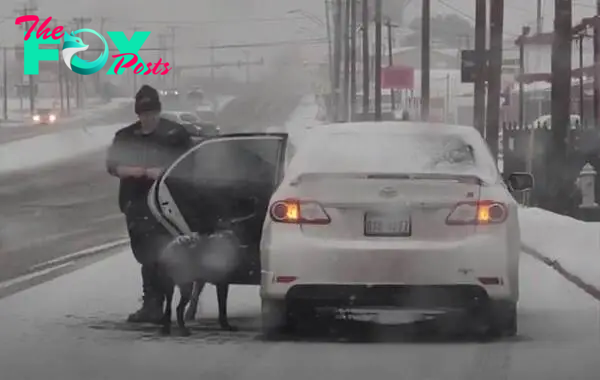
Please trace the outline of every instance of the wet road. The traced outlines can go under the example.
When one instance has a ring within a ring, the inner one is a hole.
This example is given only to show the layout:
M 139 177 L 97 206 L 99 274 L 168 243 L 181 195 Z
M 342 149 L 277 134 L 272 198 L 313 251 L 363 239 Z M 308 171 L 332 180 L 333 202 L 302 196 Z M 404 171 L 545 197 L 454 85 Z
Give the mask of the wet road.
M 7 280 L 31 271 L 32 267 L 61 256 L 117 240 L 126 236 L 124 221 L 117 207 L 118 181 L 106 174 L 104 166 L 105 152 L 101 151 L 85 155 L 58 165 L 0 176 L 0 282 Z M 229 103 L 222 111 L 220 122 L 225 132 L 260 129 L 265 126 L 284 122 L 294 109 L 305 87 L 293 85 L 295 79 L 289 79 L 286 87 L 276 80 L 256 85 Z
M 139 283 L 136 266 L 129 252 L 122 252 L 97 263 L 33 288 L 0 300 L 0 342 L 0 366 L 3 380 L 44 379 L 76 380 L 81 379 L 118 379 L 163 380 L 167 378 L 200 379 L 356 379 L 373 378 L 415 380 L 532 380 L 597 379 L 600 368 L 598 357 L 600 350 L 599 315 L 598 303 L 552 270 L 529 256 L 523 254 L 521 272 L 521 301 L 519 305 L 520 334 L 517 338 L 489 343 L 447 341 L 435 336 L 411 339 L 395 336 L 394 329 L 374 330 L 371 343 L 343 342 L 348 335 L 321 335 L 312 340 L 302 336 L 275 342 L 263 342 L 259 334 L 259 306 L 258 289 L 254 287 L 233 287 L 229 299 L 231 321 L 241 328 L 240 332 L 228 333 L 218 331 L 216 320 L 216 297 L 212 286 L 203 293 L 201 320 L 191 324 L 193 335 L 187 338 L 158 336 L 156 326 L 133 326 L 122 322 L 137 302 Z

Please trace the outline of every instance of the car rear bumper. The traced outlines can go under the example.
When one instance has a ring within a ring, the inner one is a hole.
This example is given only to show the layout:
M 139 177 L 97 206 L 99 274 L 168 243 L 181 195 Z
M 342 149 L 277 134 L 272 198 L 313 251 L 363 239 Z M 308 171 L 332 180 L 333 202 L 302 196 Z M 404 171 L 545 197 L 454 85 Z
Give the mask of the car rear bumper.
M 349 287 L 355 290 L 364 288 L 372 290 L 361 294 L 375 295 L 373 288 L 384 293 L 382 289 L 395 289 L 392 293 L 408 291 L 418 295 L 421 289 L 449 289 L 453 292 L 466 289 L 479 289 L 491 298 L 516 300 L 518 296 L 518 268 L 519 252 L 511 252 L 508 244 L 502 239 L 495 236 L 479 236 L 455 242 L 401 242 L 390 240 L 378 242 L 301 239 L 289 240 L 283 236 L 263 243 L 262 256 L 261 296 L 265 298 L 276 299 L 285 299 L 289 294 L 300 291 L 292 289 L 311 289 L 316 286 L 326 292 L 339 286 Z

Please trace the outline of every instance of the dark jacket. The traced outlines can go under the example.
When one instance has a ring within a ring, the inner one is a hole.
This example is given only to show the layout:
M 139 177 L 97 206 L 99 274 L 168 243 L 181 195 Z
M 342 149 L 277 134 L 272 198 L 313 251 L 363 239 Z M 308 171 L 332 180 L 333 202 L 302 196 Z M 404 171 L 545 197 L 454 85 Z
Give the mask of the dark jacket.
M 157 129 L 150 134 L 146 135 L 141 134 L 141 125 L 139 121 L 118 131 L 108 152 L 106 164 L 107 170 L 111 175 L 116 176 L 116 167 L 121 166 L 135 166 L 147 168 L 158 168 L 167 169 L 172 163 L 192 146 L 190 135 L 183 126 L 174 122 L 161 118 Z M 154 181 L 149 178 L 127 178 L 120 180 L 119 197 L 119 206 L 122 212 L 128 214 L 147 213 L 147 195 Z

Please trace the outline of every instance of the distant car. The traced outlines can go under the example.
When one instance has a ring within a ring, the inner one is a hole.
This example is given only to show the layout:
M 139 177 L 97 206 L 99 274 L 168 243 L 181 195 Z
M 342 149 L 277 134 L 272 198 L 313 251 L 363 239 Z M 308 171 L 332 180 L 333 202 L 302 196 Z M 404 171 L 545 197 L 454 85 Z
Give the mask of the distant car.
M 179 97 L 180 94 L 178 90 L 174 89 L 167 89 L 169 90 L 164 90 L 160 91 L 160 95 L 166 97 Z
M 217 115 L 212 104 L 204 104 L 196 108 L 196 114 L 202 121 L 217 124 Z
M 58 118 L 57 114 L 58 113 L 51 109 L 39 109 L 32 115 L 32 119 L 35 124 L 52 124 L 56 122 Z
M 195 89 L 187 93 L 187 99 L 191 101 L 198 102 L 200 103 L 204 101 L 205 97 L 204 93 L 202 90 L 198 89 Z
M 164 118 L 178 123 L 185 127 L 192 136 L 201 137 L 206 137 L 215 136 L 220 134 L 220 128 L 216 125 L 202 120 L 192 112 L 170 111 L 165 111 L 160 115 Z

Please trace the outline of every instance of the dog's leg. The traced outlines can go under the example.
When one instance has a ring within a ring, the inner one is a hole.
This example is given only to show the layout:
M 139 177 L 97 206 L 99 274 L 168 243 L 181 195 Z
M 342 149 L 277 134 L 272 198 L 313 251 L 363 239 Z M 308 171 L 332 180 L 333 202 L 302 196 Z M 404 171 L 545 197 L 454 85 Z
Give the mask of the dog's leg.
M 232 331 L 237 331 L 238 328 L 230 325 L 228 321 L 227 310 L 228 293 L 229 289 L 229 284 L 216 284 L 218 305 L 219 313 L 219 321 L 220 325 L 223 330 Z
M 161 330 L 161 335 L 170 335 L 171 333 L 172 304 L 174 289 L 174 283 L 165 283 L 168 281 L 163 281 L 162 289 L 165 300 L 165 305 L 163 317 L 161 325 L 162 325 Z
M 180 301 L 177 307 L 176 312 L 177 323 L 180 335 L 183 336 L 190 336 L 191 334 L 190 330 L 185 326 L 185 322 L 184 315 L 185 309 L 189 302 L 193 291 L 194 283 L 188 283 L 190 284 L 180 285 Z
M 191 295 L 191 301 L 185 315 L 185 321 L 191 321 L 195 320 L 198 310 L 199 298 L 204 288 L 206 283 L 201 281 L 195 281 L 193 287 L 193 291 Z

